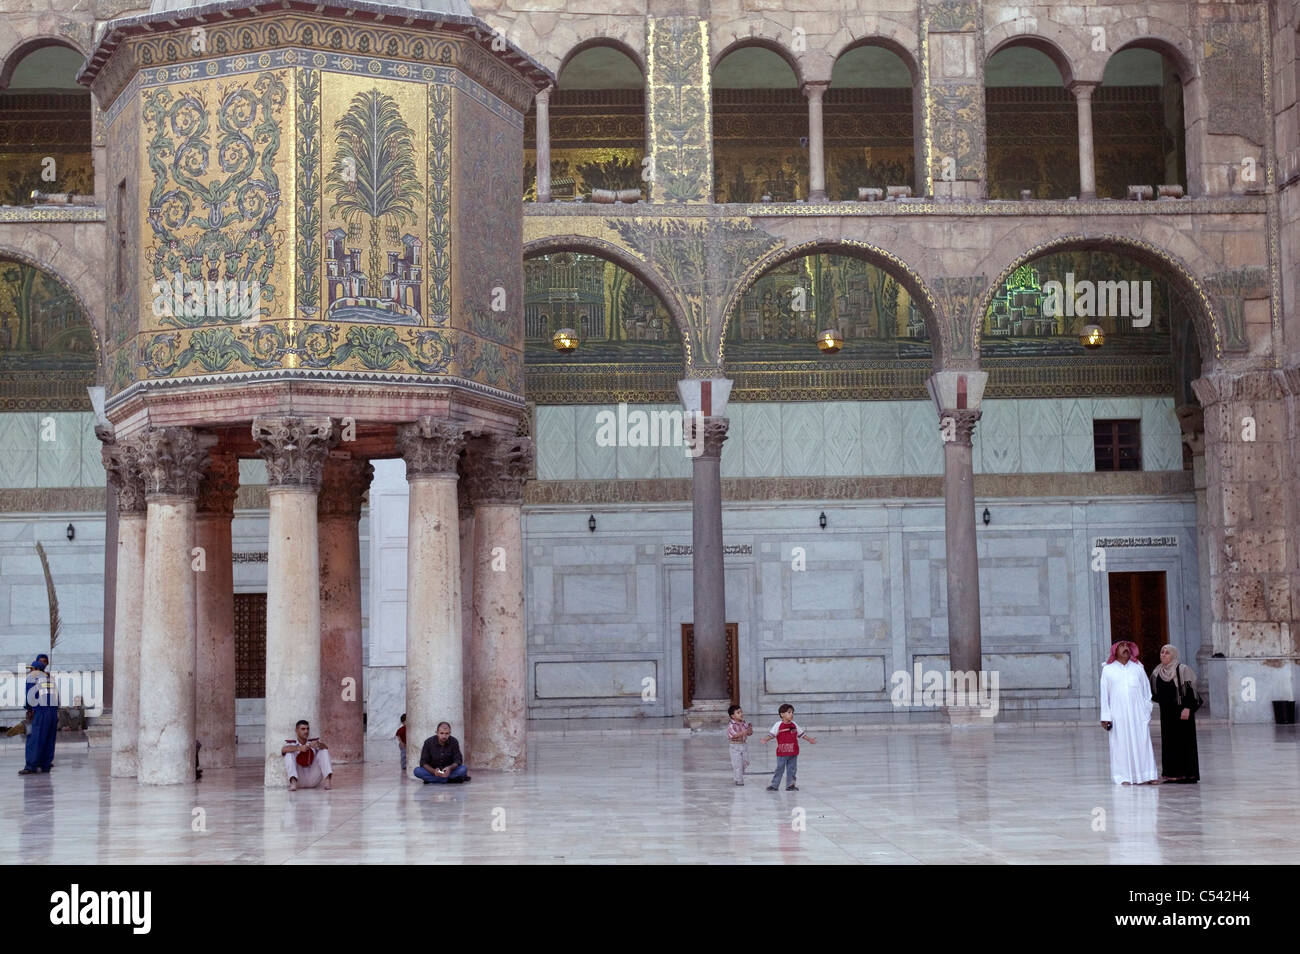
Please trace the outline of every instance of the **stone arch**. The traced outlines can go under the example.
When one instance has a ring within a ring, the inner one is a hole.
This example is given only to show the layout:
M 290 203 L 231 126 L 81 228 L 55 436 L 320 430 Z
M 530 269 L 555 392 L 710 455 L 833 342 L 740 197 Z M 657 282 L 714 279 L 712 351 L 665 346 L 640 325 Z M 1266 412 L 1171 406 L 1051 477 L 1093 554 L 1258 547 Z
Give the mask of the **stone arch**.
M 802 87 L 806 80 L 801 62 L 784 44 L 774 39 L 762 36 L 744 36 L 736 39 L 713 56 L 710 66 L 710 76 L 727 56 L 741 49 L 751 47 L 761 47 L 777 54 L 789 65 L 795 76 L 797 86 Z
M 761 257 L 752 264 L 725 303 L 722 326 L 719 330 L 719 362 L 725 366 L 726 333 L 734 312 L 744 295 L 764 273 L 775 267 L 795 259 L 819 253 L 856 257 L 886 271 L 900 283 L 920 308 L 926 327 L 936 368 L 941 366 L 945 346 L 941 328 L 942 309 L 926 281 L 900 257 L 880 247 L 861 241 L 832 238 L 816 238 L 790 246 L 781 247 Z
M 855 39 L 842 46 L 832 57 L 832 65 L 847 53 L 862 47 L 876 47 L 887 50 L 895 55 L 904 63 L 912 77 L 912 87 L 914 95 L 920 79 L 920 67 L 914 54 L 895 39 L 891 37 L 876 35 L 870 35 Z
M 1197 339 L 1207 370 L 1222 358 L 1223 338 L 1211 295 L 1183 258 L 1164 248 L 1137 238 L 1110 233 L 1092 235 L 1080 234 L 1062 236 L 1037 245 L 1017 255 L 995 275 L 985 289 L 974 312 L 970 317 L 973 351 L 978 354 L 983 332 L 984 317 L 991 306 L 995 292 L 1019 267 L 1049 254 L 1076 251 L 1102 251 L 1123 254 L 1147 265 L 1181 285 L 1187 299 L 1193 303 L 1192 318 Z
M 1062 77 L 1062 85 L 1068 88 L 1076 79 L 1076 64 L 1082 63 L 1085 58 L 1084 50 L 1071 48 L 1079 46 L 1073 35 L 1078 29 L 1069 30 L 1051 21 L 1037 21 L 1040 27 L 1046 26 L 1056 28 L 1036 33 L 1014 31 L 1015 23 L 1005 24 L 991 32 L 987 39 L 988 52 L 985 57 L 985 64 L 1001 51 L 1014 46 L 1025 46 L 1043 53 L 1055 64 Z M 1005 34 L 1000 38 L 996 37 L 1000 33 Z
M 565 67 L 581 53 L 593 48 L 604 47 L 616 50 L 626 56 L 634 63 L 644 79 L 646 75 L 646 66 L 643 58 L 639 52 L 620 39 L 609 36 L 594 36 L 582 40 L 565 53 L 556 71 L 557 82 Z
M 0 58 L 0 90 L 7 89 L 17 66 L 28 55 L 40 49 L 57 46 L 69 49 L 85 57 L 87 52 L 68 37 L 44 35 L 25 39 L 18 43 Z
M 1106 59 L 1125 49 L 1134 47 L 1152 50 L 1166 56 L 1173 61 L 1180 80 L 1185 87 L 1195 76 L 1195 63 L 1192 53 L 1194 46 L 1190 36 L 1183 30 L 1173 24 L 1147 17 L 1124 20 L 1107 27 L 1108 47 Z
M 687 369 L 691 366 L 692 357 L 689 330 L 689 321 L 680 301 L 659 273 L 623 248 L 607 241 L 589 236 L 572 234 L 560 236 L 549 236 L 524 244 L 523 255 L 524 260 L 542 255 L 568 252 L 585 253 L 599 257 L 624 269 L 641 281 L 658 297 L 668 310 L 679 333 Z
M 104 377 L 105 359 L 103 342 L 94 311 L 88 306 L 86 298 L 76 283 L 45 262 L 22 250 L 9 245 L 0 244 L 0 258 L 20 262 L 38 270 L 53 279 L 69 293 L 84 317 L 91 334 L 94 351 L 96 383 L 102 382 Z

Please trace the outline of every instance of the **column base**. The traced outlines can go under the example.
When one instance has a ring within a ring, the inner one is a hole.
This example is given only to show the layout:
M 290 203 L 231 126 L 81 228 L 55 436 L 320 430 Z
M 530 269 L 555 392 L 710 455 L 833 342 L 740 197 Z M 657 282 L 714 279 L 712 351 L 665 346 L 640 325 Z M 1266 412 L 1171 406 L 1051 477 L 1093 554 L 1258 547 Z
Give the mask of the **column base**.
M 732 702 L 729 698 L 715 700 L 696 699 L 683 715 L 684 725 L 694 731 L 704 731 L 720 729 L 726 725 L 727 711 Z
M 946 724 L 954 730 L 993 729 L 995 718 L 990 714 L 993 710 L 977 706 L 946 706 L 942 709 Z
M 808 199 L 808 203 L 813 204 L 824 204 L 828 202 L 827 193 L 823 190 L 817 190 L 809 193 Z

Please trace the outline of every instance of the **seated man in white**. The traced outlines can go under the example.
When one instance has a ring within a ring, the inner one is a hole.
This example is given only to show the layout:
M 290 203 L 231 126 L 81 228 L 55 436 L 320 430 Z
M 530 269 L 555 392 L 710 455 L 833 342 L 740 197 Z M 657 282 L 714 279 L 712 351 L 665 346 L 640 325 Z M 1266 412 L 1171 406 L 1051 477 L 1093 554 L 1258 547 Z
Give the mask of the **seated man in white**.
M 325 790 L 331 789 L 332 769 L 326 744 L 319 738 L 309 738 L 310 726 L 306 720 L 299 720 L 296 724 L 296 739 L 287 740 L 282 748 L 290 790 L 315 787 L 322 784 Z

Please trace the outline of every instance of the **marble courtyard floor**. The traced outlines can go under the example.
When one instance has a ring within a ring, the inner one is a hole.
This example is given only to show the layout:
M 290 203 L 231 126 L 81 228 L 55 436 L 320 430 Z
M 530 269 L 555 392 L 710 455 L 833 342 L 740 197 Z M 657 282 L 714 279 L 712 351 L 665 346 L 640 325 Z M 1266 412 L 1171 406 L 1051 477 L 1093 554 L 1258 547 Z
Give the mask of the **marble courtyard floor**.
M 90 864 L 159 863 L 318 864 L 347 863 L 789 863 L 1294 863 L 1300 855 L 1300 736 L 1295 726 L 1200 726 L 1201 784 L 1130 788 L 1110 784 L 1105 733 L 1092 726 L 1011 726 L 956 734 L 932 729 L 840 729 L 819 733 L 819 744 L 802 746 L 798 792 L 764 791 L 775 760 L 771 747 L 750 744 L 752 764 L 744 788 L 732 785 L 724 741 L 668 731 L 533 732 L 526 774 L 476 773 L 468 786 L 433 786 L 400 776 L 392 744 L 376 746 L 377 762 L 337 767 L 334 790 L 264 790 L 255 746 L 234 770 L 208 770 L 199 784 L 156 788 L 108 777 L 108 749 L 61 743 L 51 775 L 20 778 L 21 749 L 11 742 L 0 749 L 0 862 Z

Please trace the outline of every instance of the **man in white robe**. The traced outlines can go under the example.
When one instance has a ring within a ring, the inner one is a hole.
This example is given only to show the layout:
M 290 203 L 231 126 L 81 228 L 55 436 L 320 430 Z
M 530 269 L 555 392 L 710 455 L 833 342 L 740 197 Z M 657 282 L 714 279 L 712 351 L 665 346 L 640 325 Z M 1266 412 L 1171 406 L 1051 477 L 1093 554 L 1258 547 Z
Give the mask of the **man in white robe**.
M 1127 640 L 1113 644 L 1109 659 L 1102 672 L 1100 684 L 1101 724 L 1109 733 L 1111 774 L 1115 784 L 1145 784 L 1158 778 L 1149 727 L 1152 708 L 1150 683 L 1138 658 L 1137 646 Z

